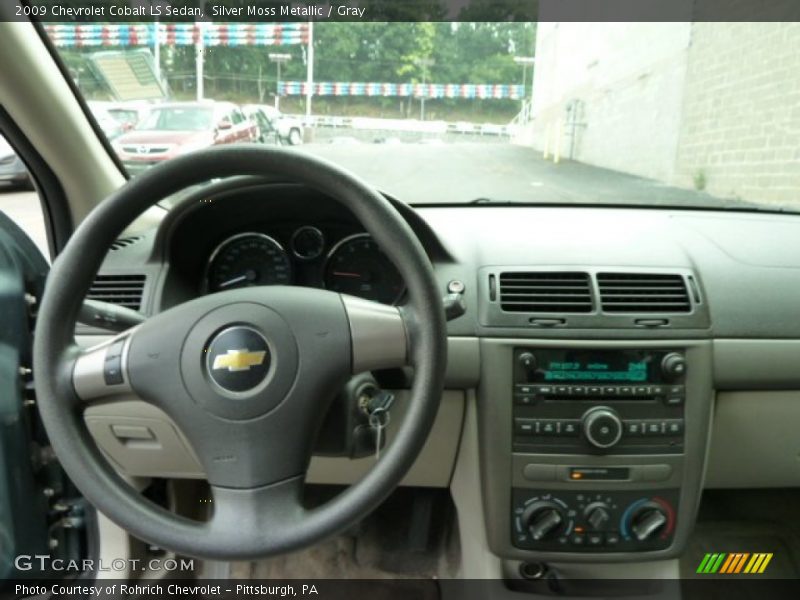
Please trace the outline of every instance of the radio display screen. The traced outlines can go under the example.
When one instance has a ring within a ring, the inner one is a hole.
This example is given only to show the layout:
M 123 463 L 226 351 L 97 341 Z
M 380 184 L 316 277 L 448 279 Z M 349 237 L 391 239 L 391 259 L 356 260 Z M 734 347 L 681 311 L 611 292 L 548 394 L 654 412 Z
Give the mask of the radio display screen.
M 544 349 L 534 351 L 537 359 L 536 369 L 527 372 L 523 378 L 532 383 L 556 383 L 560 382 L 571 383 L 583 382 L 588 383 L 657 383 L 661 381 L 660 361 L 664 353 L 638 350 Z
M 629 361 L 625 364 L 615 364 L 602 360 L 574 360 L 572 361 L 552 361 L 543 368 L 544 381 L 575 381 L 590 382 L 594 381 L 633 382 L 644 382 L 648 381 L 647 372 L 647 363 L 643 361 Z

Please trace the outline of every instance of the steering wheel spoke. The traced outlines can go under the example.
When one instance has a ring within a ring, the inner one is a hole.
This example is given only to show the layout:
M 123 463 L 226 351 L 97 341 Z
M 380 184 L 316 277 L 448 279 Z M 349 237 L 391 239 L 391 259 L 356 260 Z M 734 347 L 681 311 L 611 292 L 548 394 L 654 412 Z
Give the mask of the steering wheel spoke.
M 92 347 L 83 349 L 75 348 L 72 370 L 72 384 L 79 399 L 85 402 L 89 402 L 133 392 L 127 372 L 128 360 L 128 354 L 131 338 L 134 334 L 135 328 L 122 333 L 107 341 Z
M 285 538 L 304 518 L 306 511 L 302 505 L 303 487 L 303 476 L 297 476 L 268 485 L 252 488 L 234 488 L 211 485 L 212 511 L 208 526 L 210 535 L 228 539 L 239 546 L 238 551 L 244 556 L 250 556 L 252 552 L 242 546 L 249 542 L 238 533 L 245 531 L 269 531 L 271 536 L 277 539 Z
M 400 308 L 366 300 L 357 297 L 343 295 L 342 298 L 349 322 L 352 348 L 352 373 L 355 374 L 366 371 L 409 365 L 409 323 L 407 319 L 410 312 L 403 312 Z

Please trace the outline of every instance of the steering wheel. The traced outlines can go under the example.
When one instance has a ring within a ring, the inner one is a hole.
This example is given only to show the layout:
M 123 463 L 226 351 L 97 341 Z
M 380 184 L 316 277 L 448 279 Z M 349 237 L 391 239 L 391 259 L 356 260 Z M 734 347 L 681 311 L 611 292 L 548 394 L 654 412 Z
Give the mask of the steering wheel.
M 429 259 L 409 226 L 387 200 L 356 177 L 327 162 L 297 152 L 253 146 L 227 146 L 172 159 L 136 177 L 100 204 L 79 226 L 51 269 L 37 320 L 34 351 L 34 368 L 39 410 L 56 455 L 73 482 L 98 509 L 136 537 L 185 555 L 220 560 L 249 559 L 297 550 L 347 529 L 368 514 L 397 486 L 421 450 L 435 418 L 442 391 L 446 356 L 446 330 L 442 301 Z M 399 308 L 323 290 L 282 286 L 241 288 L 197 298 L 156 315 L 103 344 L 83 351 L 74 343 L 77 313 L 110 244 L 130 222 L 154 203 L 189 186 L 234 175 L 277 176 L 323 192 L 351 210 L 396 266 L 407 284 L 408 302 Z M 207 521 L 195 521 L 172 513 L 144 498 L 125 482 L 102 455 L 84 425 L 81 412 L 89 402 L 132 394 L 164 410 L 184 433 L 205 470 L 212 492 L 213 512 Z M 406 414 L 391 444 L 365 477 L 322 506 L 307 510 L 302 503 L 304 476 L 328 403 L 353 373 L 402 365 L 414 366 L 414 377 Z

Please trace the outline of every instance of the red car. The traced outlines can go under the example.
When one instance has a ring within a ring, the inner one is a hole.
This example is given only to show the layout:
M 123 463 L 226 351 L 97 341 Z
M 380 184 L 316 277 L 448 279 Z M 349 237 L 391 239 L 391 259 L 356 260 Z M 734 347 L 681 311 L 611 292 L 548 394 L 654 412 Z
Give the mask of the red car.
M 114 140 L 114 147 L 130 174 L 136 174 L 155 164 L 185 153 L 219 144 L 254 142 L 258 137 L 258 130 L 254 123 L 246 117 L 238 107 L 230 102 L 201 102 L 171 103 L 154 106 L 147 115 L 134 129 Z

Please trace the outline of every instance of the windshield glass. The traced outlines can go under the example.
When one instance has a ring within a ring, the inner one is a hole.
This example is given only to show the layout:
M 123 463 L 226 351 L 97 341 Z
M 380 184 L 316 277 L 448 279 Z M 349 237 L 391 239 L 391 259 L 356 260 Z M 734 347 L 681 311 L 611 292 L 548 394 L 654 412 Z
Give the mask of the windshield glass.
M 154 108 L 134 128 L 138 130 L 184 131 L 203 131 L 213 129 L 213 109 L 188 107 L 186 108 Z
M 213 145 L 248 143 L 289 146 L 333 160 L 399 200 L 411 203 L 557 203 L 798 210 L 800 181 L 800 26 L 795 23 L 729 23 L 425 22 L 161 23 L 142 22 L 75 26 L 62 23 L 45 27 L 86 100 L 100 101 L 110 115 L 124 115 L 118 131 L 103 127 L 131 177 L 170 158 Z M 206 137 L 179 133 L 209 131 Z

